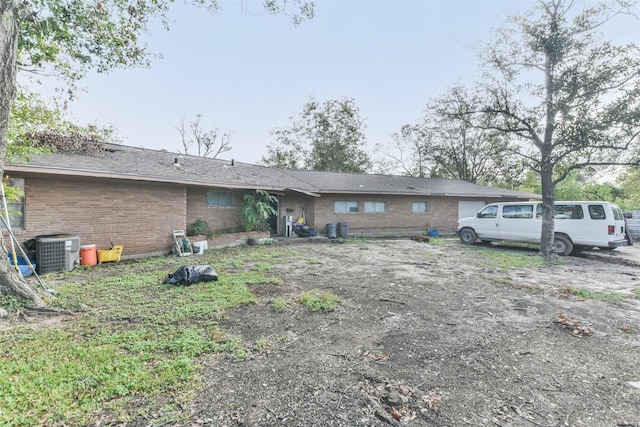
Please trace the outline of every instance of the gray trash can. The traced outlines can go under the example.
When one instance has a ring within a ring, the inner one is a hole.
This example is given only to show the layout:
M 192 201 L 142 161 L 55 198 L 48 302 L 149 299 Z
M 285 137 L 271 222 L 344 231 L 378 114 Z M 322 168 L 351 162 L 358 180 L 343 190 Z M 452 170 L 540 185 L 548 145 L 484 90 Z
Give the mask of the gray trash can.
M 348 223 L 342 222 L 337 224 L 338 228 L 338 232 L 337 233 L 339 238 L 347 238 L 348 236 Z

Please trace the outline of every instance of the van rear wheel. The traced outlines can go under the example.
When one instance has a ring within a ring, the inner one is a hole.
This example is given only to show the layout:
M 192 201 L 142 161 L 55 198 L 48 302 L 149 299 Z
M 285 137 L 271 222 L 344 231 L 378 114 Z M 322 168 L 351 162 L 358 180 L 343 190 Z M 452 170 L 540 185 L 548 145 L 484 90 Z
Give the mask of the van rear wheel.
M 465 228 L 460 231 L 459 236 L 462 243 L 469 244 L 474 244 L 477 240 L 477 235 L 472 229 L 468 228 Z
M 573 251 L 573 245 L 570 239 L 563 235 L 555 235 L 554 238 L 553 251 L 560 256 L 566 256 L 570 255 Z

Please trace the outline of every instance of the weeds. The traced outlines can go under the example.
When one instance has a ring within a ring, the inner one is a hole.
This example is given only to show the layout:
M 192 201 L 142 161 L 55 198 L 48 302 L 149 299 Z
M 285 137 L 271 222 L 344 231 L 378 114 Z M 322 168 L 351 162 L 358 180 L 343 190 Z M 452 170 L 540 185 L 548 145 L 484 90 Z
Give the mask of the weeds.
M 257 340 L 254 346 L 254 350 L 261 354 L 266 355 L 270 354 L 272 350 L 281 344 L 285 344 L 291 340 L 285 336 L 268 336 L 266 337 L 262 337 Z
M 518 268 L 537 267 L 544 267 L 561 263 L 567 263 L 563 260 L 549 260 L 537 255 L 534 255 L 526 253 L 519 253 L 508 251 L 490 250 L 480 251 L 480 252 L 487 261 L 489 267 L 498 270 L 505 271 Z
M 337 308 L 337 304 L 341 303 L 342 301 L 339 297 L 332 293 L 327 291 L 323 292 L 317 289 L 313 289 L 302 294 L 299 301 L 306 307 L 313 311 L 331 312 Z
M 198 259 L 203 263 L 212 263 L 220 275 L 217 282 L 198 283 L 188 287 L 162 284 L 162 278 L 182 264 L 184 259 L 169 257 L 159 257 L 118 264 L 117 269 L 112 266 L 95 266 L 93 271 L 112 268 L 113 275 L 102 279 L 85 281 L 87 270 L 79 268 L 73 271 L 44 277 L 48 287 L 57 288 L 56 307 L 77 313 L 68 317 L 60 329 L 26 327 L 0 332 L 0 426 L 90 425 L 98 412 L 108 410 L 114 424 L 126 423 L 133 417 L 147 417 L 144 412 L 159 411 L 166 423 L 179 423 L 180 413 L 172 402 L 167 405 L 162 396 L 170 390 L 173 396 L 191 395 L 199 386 L 198 376 L 202 356 L 219 352 L 234 360 L 247 357 L 247 350 L 238 338 L 219 329 L 218 322 L 228 308 L 256 302 L 256 297 L 248 290 L 249 285 L 270 285 L 280 283 L 280 279 L 266 276 L 273 261 L 283 256 L 281 251 L 229 249 L 209 252 Z M 127 413 L 129 400 L 142 397 L 148 404 L 141 413 Z M 19 300 L 2 296 L 0 306 L 19 311 L 25 304 Z
M 275 297 L 270 299 L 269 299 L 268 303 L 276 312 L 280 312 L 284 311 L 287 307 L 289 307 L 291 303 L 283 298 L 281 297 Z
M 13 313 L 24 310 L 25 306 L 31 302 L 18 298 L 10 296 L 0 295 L 0 306 L 6 309 L 8 313 Z
M 614 293 L 596 292 L 578 288 L 565 287 L 561 290 L 563 294 L 575 296 L 579 298 L 603 301 L 619 301 L 627 299 L 631 299 L 640 298 L 640 296 L 635 290 L 633 294 L 618 293 Z

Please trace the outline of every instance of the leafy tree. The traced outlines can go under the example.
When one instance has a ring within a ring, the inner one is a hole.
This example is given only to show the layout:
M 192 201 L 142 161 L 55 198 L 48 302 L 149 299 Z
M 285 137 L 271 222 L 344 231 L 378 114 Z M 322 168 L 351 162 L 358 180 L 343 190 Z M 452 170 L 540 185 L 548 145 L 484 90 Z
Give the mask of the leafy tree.
M 474 183 L 494 183 L 499 180 L 506 181 L 513 180 L 522 173 L 522 167 L 518 160 L 514 159 L 507 140 L 504 135 L 492 130 L 486 130 L 472 124 L 466 112 L 473 110 L 478 107 L 469 103 L 470 98 L 463 88 L 457 86 L 444 96 L 433 101 L 427 106 L 420 121 L 414 125 L 404 125 L 399 133 L 394 135 L 400 156 L 393 156 L 405 175 L 459 179 Z M 406 151 L 409 156 L 403 156 Z
M 267 146 L 269 155 L 261 158 L 264 164 L 275 167 L 340 172 L 354 172 L 359 173 L 366 172 L 371 166 L 371 161 L 365 150 L 366 138 L 364 133 L 365 125 L 362 119 L 353 99 L 330 100 L 320 103 L 311 97 L 297 118 L 291 117 L 291 123 L 289 127 L 275 129 L 272 133 L 276 139 L 275 143 Z
M 555 200 L 563 200 L 567 201 L 576 200 L 597 200 L 608 201 L 616 203 L 622 207 L 626 206 L 628 197 L 623 188 L 607 182 L 602 183 L 594 182 L 592 177 L 583 170 L 572 170 L 564 180 L 558 183 L 555 188 Z M 532 170 L 527 176 L 523 184 L 518 190 L 536 193 L 541 193 L 541 186 L 539 178 Z
M 93 124 L 81 126 L 69 120 L 64 111 L 54 99 L 47 103 L 34 93 L 22 91 L 18 94 L 13 106 L 8 132 L 9 144 L 7 150 L 7 160 L 19 156 L 26 157 L 34 153 L 57 150 L 62 151 L 90 152 L 102 150 L 104 142 L 119 143 L 114 126 L 103 127 Z
M 44 71 L 65 79 L 71 87 L 90 69 L 103 73 L 116 68 L 138 66 L 149 66 L 154 55 L 140 38 L 148 31 L 149 23 L 159 18 L 168 29 L 168 13 L 172 0 L 140 0 L 133 2 L 118 0 L 91 1 L 85 0 L 0 0 L 0 100 L 0 175 L 2 175 L 9 142 L 8 131 L 11 110 L 17 91 L 16 75 L 18 71 Z M 0 259 L 0 292 L 29 300 L 41 305 L 43 301 L 10 267 L 7 256 Z M 294 24 L 313 17 L 313 2 L 305 0 L 266 0 L 263 5 L 268 12 L 293 14 Z M 217 0 L 192 0 L 193 4 L 214 11 L 218 5 Z
M 554 229 L 553 214 L 554 192 L 556 185 L 565 179 L 571 171 L 585 167 L 619 164 L 638 164 L 638 158 L 632 147 L 637 146 L 640 127 L 640 60 L 636 45 L 615 46 L 598 32 L 602 24 L 635 6 L 636 1 L 618 0 L 616 9 L 605 3 L 589 5 L 573 0 L 539 0 L 535 9 L 529 13 L 514 17 L 498 31 L 497 36 L 486 49 L 482 58 L 486 70 L 484 82 L 477 88 L 482 107 L 465 115 L 472 116 L 476 126 L 484 129 L 495 130 L 518 140 L 522 147 L 520 153 L 540 176 L 543 202 L 543 213 L 540 254 L 549 257 L 553 256 Z
M 246 223 L 246 231 L 269 231 L 269 218 L 278 213 L 274 206 L 278 199 L 275 196 L 264 190 L 255 190 L 255 192 L 248 192 L 243 195 L 243 204 L 241 208 L 241 213 Z
M 197 152 L 197 156 L 202 157 L 218 158 L 218 156 L 233 149 L 229 142 L 230 137 L 229 133 L 220 133 L 219 129 L 215 127 L 209 130 L 202 129 L 200 122 L 203 115 L 197 114 L 194 120 L 190 121 L 187 129 L 184 117 L 181 120 L 180 125 L 177 129 L 181 137 L 181 140 L 185 155 L 189 155 L 189 149 L 195 145 Z
M 632 167 L 629 168 L 619 176 L 616 182 L 623 194 L 621 198 L 618 202 L 623 209 L 632 210 L 636 210 L 640 209 L 640 167 Z

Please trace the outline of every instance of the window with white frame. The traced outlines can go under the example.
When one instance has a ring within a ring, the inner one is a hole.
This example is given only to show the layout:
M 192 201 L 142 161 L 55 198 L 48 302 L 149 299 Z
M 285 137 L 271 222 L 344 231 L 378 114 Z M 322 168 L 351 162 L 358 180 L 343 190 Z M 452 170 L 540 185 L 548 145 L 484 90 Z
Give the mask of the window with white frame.
M 386 202 L 381 202 L 365 201 L 364 204 L 364 212 L 367 213 L 385 213 L 386 211 Z
M 412 205 L 412 212 L 415 213 L 424 213 L 428 212 L 428 203 L 426 202 L 413 202 Z
M 207 202 L 208 206 L 215 206 L 226 207 L 233 206 L 233 193 L 230 191 L 207 191 Z
M 358 213 L 359 211 L 358 206 L 358 202 L 356 201 L 335 201 L 334 206 L 334 212 L 337 213 Z

